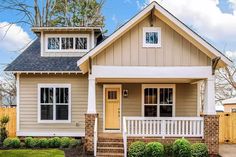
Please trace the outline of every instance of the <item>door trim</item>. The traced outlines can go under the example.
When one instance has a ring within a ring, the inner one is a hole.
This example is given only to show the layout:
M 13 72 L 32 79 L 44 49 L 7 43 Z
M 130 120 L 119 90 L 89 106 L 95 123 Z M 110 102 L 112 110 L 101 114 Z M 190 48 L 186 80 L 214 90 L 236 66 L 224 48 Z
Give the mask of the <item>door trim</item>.
M 122 90 L 121 92 L 122 88 L 122 85 L 120 84 L 104 84 L 103 87 L 103 132 L 119 132 L 120 134 L 121 130 L 122 125 L 121 127 L 122 113 L 122 103 L 121 105 L 122 101 Z M 106 101 L 105 99 L 106 99 L 105 93 L 106 95 L 105 89 L 107 88 L 119 88 L 120 90 L 120 129 L 118 130 L 106 130 L 105 125 L 105 118 L 106 118 L 105 114 L 107 113 L 105 113 L 106 109 L 105 111 L 106 103 L 105 105 Z

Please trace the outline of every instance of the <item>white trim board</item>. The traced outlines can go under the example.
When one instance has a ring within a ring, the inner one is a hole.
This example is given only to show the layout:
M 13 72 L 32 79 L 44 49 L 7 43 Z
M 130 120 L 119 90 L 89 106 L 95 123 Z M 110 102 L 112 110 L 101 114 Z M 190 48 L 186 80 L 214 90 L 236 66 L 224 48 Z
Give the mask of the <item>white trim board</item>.
M 104 84 L 103 87 L 103 132 L 113 132 L 113 133 L 117 132 L 121 132 L 122 124 L 122 85 L 120 84 Z M 106 100 L 105 95 L 106 94 L 105 89 L 107 88 L 119 88 L 120 90 L 120 129 L 118 130 L 106 130 L 105 125 L 105 118 L 106 116 L 105 117 L 106 112 L 105 108 L 106 104 L 105 105 Z
M 190 66 L 170 67 L 161 67 L 155 66 L 157 67 L 149 66 L 100 66 L 94 65 L 92 68 L 93 73 L 92 73 L 91 77 L 98 78 L 185 78 L 198 79 L 202 79 L 211 78 L 212 76 L 212 67 L 210 66 L 194 66 L 190 67 Z
M 37 131 L 17 131 L 16 134 L 18 136 L 32 136 L 41 137 L 39 136 L 46 137 L 59 136 L 64 137 L 62 136 L 75 137 L 84 137 L 85 135 L 85 133 L 83 132 L 59 132 L 43 131 L 45 132 L 41 131 L 43 132 Z
M 16 126 L 17 124 L 16 131 L 19 131 L 20 127 L 20 75 L 18 72 L 16 75 L 16 104 L 17 102 L 16 108 L 16 112 L 17 116 L 16 117 L 17 119 Z
M 80 66 L 84 63 L 90 58 L 88 57 L 93 57 L 110 45 L 110 44 L 121 36 L 130 29 L 131 29 L 133 25 L 137 23 L 142 19 L 147 16 L 148 12 L 149 14 L 153 8 L 154 8 L 170 20 L 178 27 L 187 34 L 194 39 L 201 45 L 211 52 L 214 55 L 212 56 L 220 57 L 223 62 L 228 65 L 232 65 L 233 64 L 231 60 L 221 53 L 214 47 L 211 45 L 198 35 L 185 25 L 179 20 L 171 14 L 156 2 L 154 0 L 152 3 L 148 5 L 148 6 L 135 16 L 123 26 L 120 28 L 110 36 L 103 42 L 93 49 L 83 57 L 79 60 L 77 61 L 77 65 Z M 87 72 L 81 67 L 84 73 Z M 204 53 L 206 53 L 208 55 L 205 51 Z

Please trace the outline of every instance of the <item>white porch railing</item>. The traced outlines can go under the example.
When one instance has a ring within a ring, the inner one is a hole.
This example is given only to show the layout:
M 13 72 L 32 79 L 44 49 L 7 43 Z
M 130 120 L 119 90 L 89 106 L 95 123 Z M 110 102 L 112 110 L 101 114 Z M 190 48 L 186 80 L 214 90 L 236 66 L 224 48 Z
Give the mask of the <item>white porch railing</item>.
M 203 117 L 123 117 L 123 133 L 125 156 L 127 155 L 127 137 L 163 137 L 161 138 L 170 137 L 202 137 L 203 139 L 204 124 Z
M 98 119 L 96 116 L 95 120 L 94 129 L 94 156 L 96 157 L 97 155 L 97 148 L 98 134 Z

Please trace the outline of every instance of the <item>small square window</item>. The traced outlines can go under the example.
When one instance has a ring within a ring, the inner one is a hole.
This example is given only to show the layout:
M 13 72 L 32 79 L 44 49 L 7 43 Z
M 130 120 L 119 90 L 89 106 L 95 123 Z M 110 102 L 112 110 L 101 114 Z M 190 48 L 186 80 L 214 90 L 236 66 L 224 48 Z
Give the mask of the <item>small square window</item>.
M 147 27 L 143 28 L 143 47 L 161 47 L 161 28 L 159 27 Z

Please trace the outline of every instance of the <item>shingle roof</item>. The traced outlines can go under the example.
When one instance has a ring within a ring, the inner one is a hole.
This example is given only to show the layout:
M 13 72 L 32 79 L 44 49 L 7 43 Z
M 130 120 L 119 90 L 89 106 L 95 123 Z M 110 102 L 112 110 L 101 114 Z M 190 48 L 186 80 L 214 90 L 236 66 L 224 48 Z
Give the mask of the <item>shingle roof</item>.
M 23 52 L 10 64 L 9 64 L 5 70 L 6 71 L 53 71 L 80 71 L 80 70 L 77 66 L 77 61 L 82 57 L 41 57 L 40 50 L 40 39 L 38 38 Z

